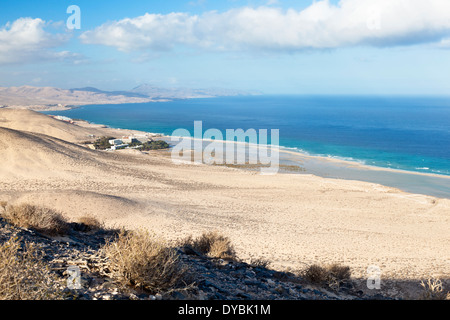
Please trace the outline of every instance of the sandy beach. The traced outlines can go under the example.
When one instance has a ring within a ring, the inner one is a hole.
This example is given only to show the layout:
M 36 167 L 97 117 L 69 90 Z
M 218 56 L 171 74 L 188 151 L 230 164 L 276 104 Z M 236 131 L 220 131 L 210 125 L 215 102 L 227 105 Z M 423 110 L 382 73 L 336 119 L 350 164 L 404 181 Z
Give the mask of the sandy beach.
M 255 172 L 220 166 L 173 164 L 167 151 L 142 152 L 135 150 L 108 152 L 91 150 L 79 144 L 90 136 L 124 136 L 137 132 L 109 128 L 83 122 L 71 124 L 32 111 L 1 108 L 0 113 L 0 200 L 16 203 L 28 203 L 44 205 L 62 211 L 70 220 L 90 213 L 110 226 L 123 226 L 129 228 L 145 228 L 174 241 L 187 235 L 215 229 L 231 238 L 241 259 L 263 258 L 270 260 L 275 268 L 297 270 L 314 263 L 340 263 L 351 266 L 354 278 L 361 278 L 361 290 L 369 290 L 363 286 L 370 264 L 381 268 L 382 290 L 393 296 L 414 295 L 420 288 L 420 279 L 439 278 L 448 282 L 450 278 L 450 200 L 405 192 L 378 184 L 351 180 L 329 179 L 309 174 L 281 174 L 266 176 Z

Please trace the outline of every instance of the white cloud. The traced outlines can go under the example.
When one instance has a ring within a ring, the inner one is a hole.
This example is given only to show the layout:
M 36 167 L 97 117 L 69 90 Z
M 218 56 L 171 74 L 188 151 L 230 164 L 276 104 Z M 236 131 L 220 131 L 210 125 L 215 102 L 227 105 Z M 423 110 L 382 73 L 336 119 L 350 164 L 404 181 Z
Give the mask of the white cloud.
M 12 23 L 7 23 L 4 27 L 0 28 L 0 64 L 21 63 L 51 59 L 64 60 L 71 59 L 78 55 L 62 51 L 64 52 L 57 52 L 49 50 L 65 43 L 69 37 L 67 34 L 52 34 L 45 31 L 46 23 L 42 19 L 24 18 L 20 18 Z
M 446 49 L 450 49 L 450 38 L 445 38 L 441 40 L 437 45 L 439 48 Z
M 442 38 L 450 36 L 450 0 L 341 0 L 338 5 L 331 4 L 326 0 L 314 2 L 308 7 L 300 11 L 292 9 L 287 10 L 266 6 L 256 8 L 244 7 L 220 13 L 213 11 L 198 15 L 190 15 L 186 13 L 154 14 L 146 14 L 142 16 L 103 24 L 95 29 L 83 33 L 80 38 L 84 43 L 111 46 L 125 52 L 150 50 L 157 51 L 169 50 L 179 45 L 212 50 L 253 50 L 284 51 L 333 48 L 361 45 L 380 46 L 391 46 L 435 42 L 439 42 Z

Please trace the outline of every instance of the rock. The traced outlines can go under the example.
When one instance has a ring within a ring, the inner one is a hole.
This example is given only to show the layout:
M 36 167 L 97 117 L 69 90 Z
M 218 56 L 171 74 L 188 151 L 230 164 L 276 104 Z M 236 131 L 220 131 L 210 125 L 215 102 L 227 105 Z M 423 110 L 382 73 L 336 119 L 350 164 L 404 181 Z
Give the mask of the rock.
M 269 290 L 269 287 L 265 284 L 261 282 L 260 282 L 256 285 L 263 290 Z
M 249 300 L 252 300 L 253 298 L 252 296 L 241 291 L 242 292 L 237 292 L 239 293 L 235 296 Z
M 101 289 L 104 290 L 110 290 L 114 288 L 115 286 L 116 285 L 112 282 L 107 281 L 105 282 L 101 285 Z
M 246 276 L 250 278 L 254 278 L 256 275 L 256 273 L 255 272 L 251 270 L 247 270 L 245 273 Z
M 206 300 L 207 296 L 207 294 L 201 290 L 200 290 L 198 294 L 198 299 L 201 300 Z
M 273 275 L 273 277 L 280 280 L 284 280 L 288 278 L 289 278 L 287 274 L 282 272 L 274 272 Z
M 287 292 L 285 288 L 283 286 L 279 285 L 275 288 L 275 291 L 282 295 L 288 294 L 287 293 Z
M 266 280 L 269 285 L 274 286 L 275 284 L 275 282 L 273 280 L 269 279 Z
M 216 300 L 227 300 L 227 298 L 221 294 L 217 292 L 215 295 Z
M 172 292 L 171 297 L 176 300 L 184 300 L 186 299 L 185 294 L 184 296 L 181 292 L 177 291 L 173 291 L 175 292 Z
M 129 299 L 132 300 L 140 300 L 138 296 L 132 293 L 129 295 Z
M 322 292 L 321 292 L 317 290 L 313 290 L 313 293 L 317 295 L 322 295 Z
M 261 283 L 258 280 L 254 279 L 245 279 L 244 282 L 246 285 L 258 285 Z

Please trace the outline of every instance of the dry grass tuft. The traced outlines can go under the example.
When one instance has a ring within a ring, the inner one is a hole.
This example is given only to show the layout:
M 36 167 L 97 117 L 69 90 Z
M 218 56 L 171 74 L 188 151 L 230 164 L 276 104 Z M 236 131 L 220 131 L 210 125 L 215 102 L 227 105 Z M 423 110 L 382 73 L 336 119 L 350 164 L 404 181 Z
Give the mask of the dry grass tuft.
M 17 237 L 12 237 L 0 245 L 0 300 L 53 300 L 62 299 L 63 295 L 61 289 L 57 285 L 57 281 L 56 276 L 52 274 L 48 266 L 42 262 L 41 258 L 36 248 L 31 244 L 27 243 L 23 249 Z
M 106 244 L 103 249 L 110 262 L 113 274 L 123 285 L 128 285 L 154 293 L 167 292 L 177 288 L 185 288 L 187 280 L 187 269 L 183 263 L 179 260 L 179 256 L 174 249 L 167 246 L 164 241 L 144 231 L 130 232 L 122 231 L 115 240 Z
M 48 208 L 35 206 L 26 204 L 20 205 L 7 205 L 1 215 L 10 223 L 18 227 L 29 229 L 33 229 L 39 232 L 49 235 L 63 235 L 68 231 L 69 225 L 64 218 L 61 213 Z
M 314 284 L 323 285 L 327 285 L 333 288 L 338 289 L 341 283 L 350 279 L 351 275 L 351 269 L 347 266 L 343 266 L 339 264 L 333 264 L 325 266 L 315 264 L 310 266 L 303 271 L 303 277 L 308 281 Z
M 450 292 L 446 293 L 445 294 L 444 289 L 442 283 L 440 279 L 428 279 L 427 282 L 421 281 L 421 285 L 423 289 L 422 296 L 421 294 L 421 299 L 426 300 L 450 300 Z
M 323 267 L 319 265 L 315 264 L 310 266 L 304 271 L 303 276 L 306 280 L 312 283 L 317 284 L 324 284 L 328 279 L 329 274 L 327 270 Z
M 249 262 L 250 266 L 251 266 L 255 268 L 268 268 L 270 266 L 271 262 L 269 260 L 262 258 L 259 258 L 255 259 L 251 259 L 250 264 Z
M 8 202 L 6 201 L 0 201 L 0 209 L 1 207 L 4 211 L 5 210 L 8 204 Z
M 78 223 L 82 225 L 83 229 L 86 231 L 94 231 L 102 229 L 104 229 L 104 225 L 96 218 L 92 216 L 83 216 L 78 219 Z
M 351 272 L 350 267 L 341 265 L 336 263 L 328 266 L 327 268 L 331 276 L 336 279 L 340 281 L 350 279 L 351 275 Z
M 203 254 L 207 255 L 214 258 L 227 259 L 236 259 L 235 251 L 233 247 L 229 238 L 222 235 L 215 231 L 203 233 L 200 237 L 194 239 L 191 237 L 186 238 L 182 243 L 183 246 L 189 246 Z

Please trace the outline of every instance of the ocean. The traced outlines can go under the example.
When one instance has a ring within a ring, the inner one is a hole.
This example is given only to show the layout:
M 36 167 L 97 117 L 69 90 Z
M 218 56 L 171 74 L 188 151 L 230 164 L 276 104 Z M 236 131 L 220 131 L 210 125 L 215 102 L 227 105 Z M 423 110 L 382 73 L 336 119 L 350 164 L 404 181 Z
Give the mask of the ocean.
M 427 173 L 450 175 L 450 98 L 444 97 L 318 96 L 240 96 L 238 97 L 204 98 L 140 104 L 104 105 L 85 106 L 70 110 L 46 113 L 82 119 L 95 123 L 105 124 L 111 127 L 133 129 L 170 135 L 175 129 L 184 128 L 193 133 L 194 121 L 203 121 L 203 129 L 216 128 L 225 133 L 225 129 L 280 129 L 280 146 L 311 155 L 315 155 L 359 162 L 367 165 Z

